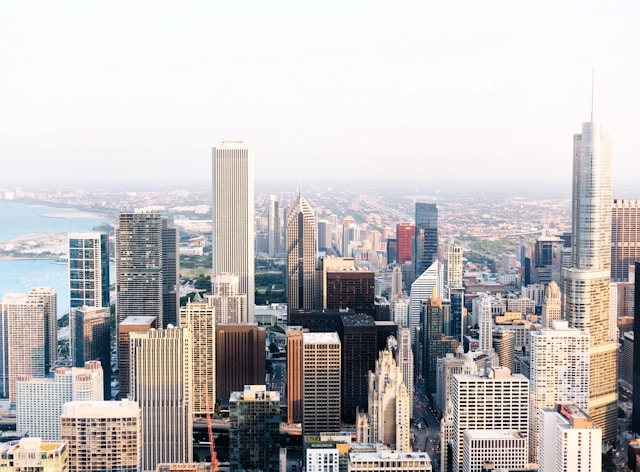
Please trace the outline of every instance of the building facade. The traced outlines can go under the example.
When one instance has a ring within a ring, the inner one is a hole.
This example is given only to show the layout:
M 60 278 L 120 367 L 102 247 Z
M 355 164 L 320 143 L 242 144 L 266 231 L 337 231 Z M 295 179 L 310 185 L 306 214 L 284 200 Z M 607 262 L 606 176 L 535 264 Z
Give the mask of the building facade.
M 234 142 L 228 141 L 213 149 L 213 212 L 212 216 L 213 224 L 212 238 L 213 242 L 213 252 L 212 273 L 214 277 L 220 274 L 229 273 L 239 277 L 239 293 L 247 295 L 248 322 L 254 322 L 255 288 L 254 276 L 255 272 L 254 225 L 254 165 L 253 150 L 240 141 Z
M 640 260 L 640 200 L 634 199 L 614 199 L 612 204 L 611 231 L 611 282 L 626 282 L 630 281 L 629 272 L 633 272 L 634 263 Z
M 415 275 L 414 280 L 417 278 L 435 262 L 438 260 L 438 210 L 435 204 L 424 203 L 416 202 L 415 207 L 414 270 Z
M 86 233 L 68 233 L 69 298 L 70 302 L 70 308 L 85 306 L 98 307 L 109 307 L 110 302 L 109 291 L 109 239 L 107 234 L 94 232 Z

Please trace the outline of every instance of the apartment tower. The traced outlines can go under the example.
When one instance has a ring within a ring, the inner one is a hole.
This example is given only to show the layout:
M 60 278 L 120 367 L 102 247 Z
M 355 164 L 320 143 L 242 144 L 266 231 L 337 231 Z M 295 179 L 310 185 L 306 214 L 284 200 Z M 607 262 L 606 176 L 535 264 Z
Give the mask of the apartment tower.
M 239 292 L 239 276 L 228 273 L 224 273 L 213 276 L 212 283 L 212 296 L 207 298 L 207 302 L 214 307 L 215 318 L 216 324 L 239 324 L 248 323 L 247 295 Z
M 212 275 L 216 276 L 225 273 L 230 273 L 239 277 L 239 291 L 247 296 L 248 322 L 254 322 L 255 302 L 254 257 L 254 173 L 253 150 L 240 141 L 234 142 L 228 141 L 222 143 L 220 147 L 213 148 L 213 212 L 212 216 L 213 226 L 212 236 L 213 246 Z
M 309 310 L 314 308 L 314 298 L 316 267 L 317 241 L 317 228 L 315 214 L 300 190 L 297 198 L 287 215 L 285 245 L 286 243 L 287 278 L 286 282 L 288 310 Z
M 148 332 L 149 330 L 158 328 L 157 320 L 157 316 L 133 316 L 125 318 L 120 324 L 118 330 L 117 349 L 118 355 L 119 391 L 118 398 L 123 399 L 128 398 L 131 388 L 130 369 L 131 365 L 130 350 L 130 334 L 133 332 Z
M 296 326 L 290 326 L 286 329 L 287 349 L 287 363 L 286 367 L 287 379 L 287 423 L 302 423 L 302 327 Z
M 611 221 L 612 193 L 611 168 L 611 137 L 602 131 L 601 123 L 588 122 L 582 124 L 582 134 L 574 135 L 572 207 L 572 246 L 571 267 L 562 270 L 562 312 L 571 326 L 590 333 L 590 396 L 588 414 L 602 430 L 603 441 L 611 443 L 615 440 L 617 428 L 617 341 L 610 336 L 610 319 Z

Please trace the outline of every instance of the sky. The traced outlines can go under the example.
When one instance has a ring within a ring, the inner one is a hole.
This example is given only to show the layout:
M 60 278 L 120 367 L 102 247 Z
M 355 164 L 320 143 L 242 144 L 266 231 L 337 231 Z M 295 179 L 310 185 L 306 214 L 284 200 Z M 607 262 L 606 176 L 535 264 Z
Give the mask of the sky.
M 581 123 L 591 119 L 592 74 L 595 78 L 594 116 L 612 136 L 614 196 L 631 198 L 640 178 L 640 134 L 636 129 L 640 98 L 640 63 L 638 59 L 640 3 L 632 1 L 395 1 L 172 1 L 0 0 L 0 184 L 120 182 L 142 183 L 177 182 L 211 183 L 211 148 L 227 140 L 242 140 L 254 149 L 256 181 L 304 182 L 316 179 L 352 182 L 417 181 L 440 186 L 445 182 L 519 182 L 538 186 L 571 184 L 572 134 L 581 132 Z

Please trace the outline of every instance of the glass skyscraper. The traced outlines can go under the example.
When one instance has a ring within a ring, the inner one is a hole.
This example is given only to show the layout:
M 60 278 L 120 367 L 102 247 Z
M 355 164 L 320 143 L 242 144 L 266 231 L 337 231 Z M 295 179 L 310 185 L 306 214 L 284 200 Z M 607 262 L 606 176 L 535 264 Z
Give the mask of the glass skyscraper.
M 88 232 L 90 233 L 69 233 L 68 237 L 69 253 L 69 284 L 70 308 L 85 306 L 98 307 L 109 307 L 110 300 L 109 295 L 109 252 L 108 235 L 104 233 Z
M 415 203 L 415 237 L 414 260 L 415 280 L 438 259 L 438 212 L 436 204 L 422 203 Z

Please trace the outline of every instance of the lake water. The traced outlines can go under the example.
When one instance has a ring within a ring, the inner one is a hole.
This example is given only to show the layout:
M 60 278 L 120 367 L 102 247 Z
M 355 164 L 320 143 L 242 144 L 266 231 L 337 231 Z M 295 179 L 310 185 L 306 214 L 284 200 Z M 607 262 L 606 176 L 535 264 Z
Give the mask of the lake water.
M 42 205 L 30 205 L 13 202 L 0 201 L 0 243 L 24 235 L 39 232 L 64 233 L 71 232 L 87 232 L 104 223 L 111 221 L 99 215 L 91 215 L 71 209 L 64 209 Z M 38 287 L 50 287 L 56 289 L 58 298 L 58 316 L 61 316 L 69 310 L 68 277 L 68 268 L 66 264 L 56 264 L 47 258 L 46 259 L 0 260 L 0 298 L 7 293 L 27 293 L 32 289 Z M 112 266 L 110 277 L 113 281 L 115 273 Z

